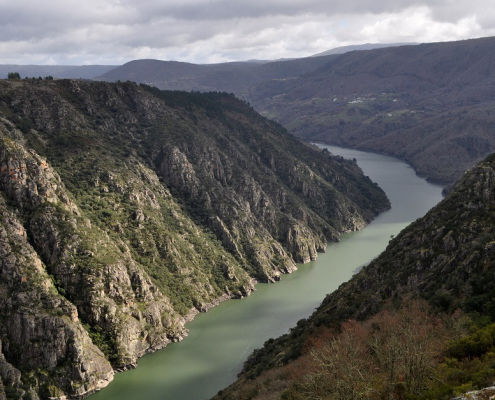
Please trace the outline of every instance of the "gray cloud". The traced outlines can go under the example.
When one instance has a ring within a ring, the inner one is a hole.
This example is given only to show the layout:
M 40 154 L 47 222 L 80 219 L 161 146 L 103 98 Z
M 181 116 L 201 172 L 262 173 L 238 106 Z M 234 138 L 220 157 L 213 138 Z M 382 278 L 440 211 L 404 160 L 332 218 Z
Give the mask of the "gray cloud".
M 401 42 L 408 41 L 423 42 L 453 40 L 495 35 L 495 6 L 492 1 L 442 0 L 423 1 L 419 0 L 384 0 L 377 2 L 365 0 L 152 0 L 53 0 L 49 1 L 31 0 L 0 0 L 0 63 L 48 63 L 69 64 L 96 63 L 117 64 L 139 58 L 173 59 L 201 63 L 257 58 L 301 57 L 342 45 L 370 42 Z

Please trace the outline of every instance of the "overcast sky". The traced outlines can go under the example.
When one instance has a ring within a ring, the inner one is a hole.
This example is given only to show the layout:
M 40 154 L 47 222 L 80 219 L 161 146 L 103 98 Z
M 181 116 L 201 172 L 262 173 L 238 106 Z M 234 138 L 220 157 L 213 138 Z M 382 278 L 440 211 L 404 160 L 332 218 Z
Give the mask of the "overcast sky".
M 290 58 L 307 56 L 340 46 L 368 43 L 428 42 L 457 40 L 495 35 L 495 0 L 238 0 L 0 0 L 0 64 L 121 64 L 136 59 L 151 58 L 163 60 L 174 60 L 198 63 L 211 63 L 237 60 Z

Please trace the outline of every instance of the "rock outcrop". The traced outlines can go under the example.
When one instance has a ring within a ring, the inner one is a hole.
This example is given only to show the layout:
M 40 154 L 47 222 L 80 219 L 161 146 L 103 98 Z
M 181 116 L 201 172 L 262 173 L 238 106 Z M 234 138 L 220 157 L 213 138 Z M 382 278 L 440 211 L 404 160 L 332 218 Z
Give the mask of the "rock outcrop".
M 495 386 L 485 388 L 481 390 L 473 391 L 468 392 L 460 396 L 454 398 L 451 400 L 490 400 L 494 398 L 495 398 Z
M 0 377 L 3 384 L 9 391 L 22 393 L 26 388 L 26 383 L 21 381 L 21 371 L 28 373 L 30 383 L 27 390 L 33 389 L 43 397 L 70 394 L 81 396 L 89 394 L 105 386 L 113 377 L 113 369 L 101 351 L 92 341 L 88 333 L 80 323 L 76 307 L 59 294 L 38 255 L 28 241 L 27 232 L 16 216 L 9 210 L 2 195 L 0 199 L 0 251 L 2 260 L 0 274 L 0 306 L 2 311 L 0 317 L 1 352 L 0 357 Z

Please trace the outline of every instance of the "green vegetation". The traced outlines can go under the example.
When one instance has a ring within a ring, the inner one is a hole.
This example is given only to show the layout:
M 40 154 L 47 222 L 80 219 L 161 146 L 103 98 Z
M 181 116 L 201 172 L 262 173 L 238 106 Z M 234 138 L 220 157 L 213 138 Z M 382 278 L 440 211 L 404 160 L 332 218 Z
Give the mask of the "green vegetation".
M 96 326 L 92 327 L 86 324 L 83 325 L 87 331 L 93 343 L 104 353 L 106 357 L 110 362 L 115 363 L 118 361 L 119 353 L 118 355 L 117 345 L 116 341 L 113 335 L 109 332 L 103 330 L 100 326 Z

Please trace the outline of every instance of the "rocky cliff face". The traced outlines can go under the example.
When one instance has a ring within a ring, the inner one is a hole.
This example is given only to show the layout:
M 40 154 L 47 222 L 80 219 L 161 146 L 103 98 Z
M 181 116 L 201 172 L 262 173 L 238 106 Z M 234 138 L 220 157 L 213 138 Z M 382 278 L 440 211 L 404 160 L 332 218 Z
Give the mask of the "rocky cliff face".
M 111 84 L 74 81 L 0 81 L 0 321 L 0 393 L 15 396 L 47 397 L 84 396 L 108 384 L 114 371 L 135 366 L 139 357 L 182 338 L 187 333 L 183 324 L 197 312 L 206 310 L 223 298 L 246 296 L 253 288 L 253 280 L 272 281 L 295 268 L 295 263 L 314 259 L 330 239 L 335 241 L 342 232 L 361 228 L 378 212 L 389 206 L 383 192 L 360 172 L 355 163 L 332 157 L 298 142 L 277 125 L 262 118 L 231 95 L 166 93 L 130 84 Z
M 92 341 L 88 333 L 81 325 L 76 307 L 59 294 L 38 255 L 28 241 L 27 232 L 15 214 L 10 212 L 3 197 L 0 200 L 0 253 L 2 259 L 0 289 L 1 296 L 0 305 L 2 311 L 0 316 L 2 343 L 0 361 L 0 378 L 9 395 L 21 395 L 26 392 L 43 397 L 61 395 L 68 393 L 83 396 L 107 385 L 113 376 L 113 369 L 101 351 Z

